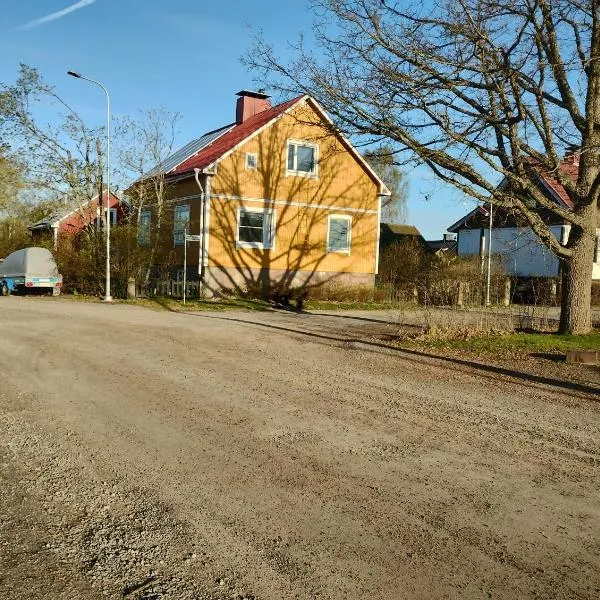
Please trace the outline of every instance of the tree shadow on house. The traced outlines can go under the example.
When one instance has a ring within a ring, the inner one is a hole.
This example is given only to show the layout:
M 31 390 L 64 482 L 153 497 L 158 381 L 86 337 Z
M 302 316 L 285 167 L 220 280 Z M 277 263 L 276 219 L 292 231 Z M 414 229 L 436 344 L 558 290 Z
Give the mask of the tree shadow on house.
M 336 138 L 322 129 L 314 113 L 312 130 L 308 125 L 306 113 L 301 121 L 292 117 L 266 129 L 221 163 L 211 188 L 207 286 L 215 295 L 228 290 L 233 293 L 285 300 L 290 294 L 301 297 L 312 289 L 343 282 L 361 281 L 374 280 L 377 231 L 377 187 Z M 314 175 L 289 173 L 287 140 L 299 138 L 318 147 L 318 161 Z M 329 218 L 333 214 L 345 215 L 349 220 L 349 250 L 340 252 L 331 249 Z M 256 169 L 246 169 L 246 152 L 256 153 L 259 164 Z M 241 223 L 247 212 L 252 215 L 259 213 L 256 219 Z M 241 239 L 241 233 L 253 235 L 253 225 L 256 238 Z M 190 260 L 199 259 L 197 248 Z

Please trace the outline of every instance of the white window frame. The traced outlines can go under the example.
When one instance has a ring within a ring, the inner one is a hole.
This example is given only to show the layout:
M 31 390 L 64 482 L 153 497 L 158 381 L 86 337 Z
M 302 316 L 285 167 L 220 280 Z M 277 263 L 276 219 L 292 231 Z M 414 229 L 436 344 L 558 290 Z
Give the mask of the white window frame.
M 113 227 L 117 225 L 117 208 L 109 208 L 110 220 L 110 226 Z M 101 230 L 102 226 L 102 221 L 100 213 L 100 209 L 98 209 L 96 219 L 96 228 Z M 105 212 L 107 212 L 105 208 Z
M 237 211 L 236 238 L 236 244 L 237 248 L 247 248 L 270 249 L 275 249 L 276 224 L 276 213 L 275 209 L 268 207 L 258 207 L 238 206 Z M 265 228 L 263 223 L 263 242 L 253 242 L 241 241 L 239 237 L 242 211 L 245 212 L 252 212 L 270 215 L 270 222 L 271 226 L 270 237 L 271 243 L 265 243 Z
M 254 152 L 247 152 L 245 156 L 245 166 L 246 170 L 258 170 L 258 153 Z M 254 159 L 254 165 L 251 165 L 250 162 L 251 159 Z
M 139 246 L 146 247 L 150 245 L 150 239 L 152 219 L 152 211 L 149 209 L 145 209 L 140 212 L 140 219 L 138 225 L 138 230 L 137 241 Z M 147 227 L 147 231 L 143 233 L 145 233 L 146 238 L 142 240 L 141 235 L 140 227 L 145 216 L 148 218 L 148 222 L 145 226 Z
M 319 148 L 318 144 L 301 140 L 289 139 L 286 145 L 285 163 L 286 167 L 286 176 L 299 176 L 303 177 L 316 178 L 318 177 L 319 162 Z M 294 151 L 294 165 L 296 169 L 289 169 L 288 156 L 289 158 L 289 149 L 292 145 L 297 148 L 299 146 L 309 147 L 314 149 L 314 172 L 306 172 L 297 170 L 297 150 Z
M 345 214 L 328 214 L 327 229 L 327 235 L 326 248 L 328 253 L 334 253 L 339 254 L 350 255 L 352 246 L 352 216 Z M 342 219 L 348 221 L 348 249 L 334 249 L 330 247 L 330 233 L 331 223 L 332 219 Z
M 183 246 L 185 242 L 184 241 L 184 236 L 186 227 L 182 230 L 176 229 L 177 221 L 176 215 L 179 209 L 187 209 L 188 215 L 187 226 L 188 228 L 191 220 L 191 212 L 189 204 L 183 204 L 181 205 L 176 205 L 173 209 L 173 246 Z M 181 234 L 182 238 L 181 240 L 177 239 L 177 234 Z

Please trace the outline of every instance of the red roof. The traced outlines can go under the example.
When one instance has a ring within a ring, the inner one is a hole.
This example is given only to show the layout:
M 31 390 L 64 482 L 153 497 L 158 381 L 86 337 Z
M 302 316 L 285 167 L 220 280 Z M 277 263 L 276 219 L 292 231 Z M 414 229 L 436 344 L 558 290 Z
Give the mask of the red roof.
M 196 168 L 202 169 L 207 167 L 213 163 L 241 142 L 250 136 L 272 120 L 283 114 L 284 112 L 304 98 L 306 96 L 300 96 L 295 98 L 254 115 L 243 122 L 234 126 L 231 130 L 219 137 L 213 142 L 201 150 L 196 154 L 187 159 L 170 172 L 169 175 L 178 175 L 191 171 Z
M 568 208 L 573 208 L 573 204 L 568 195 L 564 187 L 552 173 L 538 164 L 531 165 L 546 185 Z M 562 173 L 568 177 L 574 182 L 576 182 L 579 174 L 579 165 L 578 156 L 575 155 L 564 160 L 559 167 Z

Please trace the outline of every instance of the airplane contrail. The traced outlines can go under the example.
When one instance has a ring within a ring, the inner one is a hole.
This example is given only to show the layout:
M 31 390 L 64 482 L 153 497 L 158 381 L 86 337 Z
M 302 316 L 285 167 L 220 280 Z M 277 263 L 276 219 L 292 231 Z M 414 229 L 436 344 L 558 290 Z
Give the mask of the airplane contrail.
M 68 7 L 27 23 L 17 28 L 18 29 L 28 29 L 36 27 L 58 19 L 86 6 L 93 4 L 97 0 L 81 0 Z

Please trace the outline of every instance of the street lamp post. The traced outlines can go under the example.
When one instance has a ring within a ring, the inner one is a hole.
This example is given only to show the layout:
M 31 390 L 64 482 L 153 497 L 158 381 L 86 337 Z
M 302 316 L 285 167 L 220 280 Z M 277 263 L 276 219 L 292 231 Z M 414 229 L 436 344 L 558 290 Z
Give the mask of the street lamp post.
M 103 84 L 96 80 L 84 76 L 78 72 L 68 71 L 68 75 L 76 78 L 85 80 L 99 86 L 104 92 L 106 96 L 107 115 L 106 130 L 106 156 L 107 174 L 106 178 L 107 184 L 106 215 L 106 276 L 105 293 L 104 302 L 112 302 L 111 289 L 110 258 L 110 165 L 110 99 L 108 90 Z
M 487 268 L 486 297 L 486 306 L 490 306 L 491 302 L 490 298 L 491 276 L 491 266 L 492 244 L 492 237 L 493 215 L 493 201 L 490 201 L 489 214 L 489 241 L 488 245 Z

